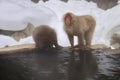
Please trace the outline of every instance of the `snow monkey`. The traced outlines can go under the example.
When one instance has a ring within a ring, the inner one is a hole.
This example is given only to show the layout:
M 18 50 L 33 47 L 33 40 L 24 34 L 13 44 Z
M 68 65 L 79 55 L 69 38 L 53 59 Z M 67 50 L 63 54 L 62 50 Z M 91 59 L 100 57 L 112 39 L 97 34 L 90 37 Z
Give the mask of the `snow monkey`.
M 53 48 L 53 44 L 55 47 L 55 48 L 59 48 L 60 46 L 58 44 L 57 40 L 57 36 L 55 30 L 51 28 L 47 25 L 41 25 L 37 27 L 36 27 L 33 32 L 33 36 L 32 34 L 33 38 L 33 40 L 34 40 L 37 48 L 42 49 Z
M 78 16 L 72 13 L 69 12 L 65 14 L 63 18 L 64 24 L 64 29 L 67 34 L 68 37 L 71 45 L 72 49 L 74 49 L 74 36 L 77 36 L 78 40 L 78 48 L 81 49 L 90 49 L 91 45 L 91 41 L 93 36 L 93 33 L 95 28 L 96 22 L 94 18 L 92 16 L 88 15 Z

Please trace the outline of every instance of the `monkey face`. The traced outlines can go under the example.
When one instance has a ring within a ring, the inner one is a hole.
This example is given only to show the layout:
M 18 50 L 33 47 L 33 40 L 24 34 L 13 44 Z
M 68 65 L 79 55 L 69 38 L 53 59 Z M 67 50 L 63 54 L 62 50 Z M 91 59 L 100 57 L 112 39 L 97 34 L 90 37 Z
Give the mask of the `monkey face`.
M 70 14 L 66 14 L 64 20 L 66 25 L 70 25 L 72 20 L 72 18 Z

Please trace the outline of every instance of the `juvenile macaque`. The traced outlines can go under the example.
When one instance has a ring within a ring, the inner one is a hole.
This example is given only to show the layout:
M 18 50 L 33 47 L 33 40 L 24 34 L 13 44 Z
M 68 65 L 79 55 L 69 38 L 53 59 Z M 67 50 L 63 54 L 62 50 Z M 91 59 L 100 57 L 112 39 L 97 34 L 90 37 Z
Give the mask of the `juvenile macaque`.
M 32 34 L 34 40 L 36 44 L 36 47 L 40 49 L 54 48 L 53 47 L 54 44 L 55 48 L 61 47 L 58 45 L 56 33 L 57 32 L 53 31 L 55 30 L 46 25 L 42 25 L 37 27 L 36 27 L 33 32 L 33 36 Z
M 92 38 L 96 23 L 95 19 L 91 16 L 89 15 L 79 16 L 75 15 L 72 13 L 66 13 L 63 18 L 64 22 L 64 29 L 68 36 L 72 49 L 74 49 L 74 36 L 77 36 L 78 38 L 78 45 L 79 49 L 89 49 L 91 46 L 91 42 Z

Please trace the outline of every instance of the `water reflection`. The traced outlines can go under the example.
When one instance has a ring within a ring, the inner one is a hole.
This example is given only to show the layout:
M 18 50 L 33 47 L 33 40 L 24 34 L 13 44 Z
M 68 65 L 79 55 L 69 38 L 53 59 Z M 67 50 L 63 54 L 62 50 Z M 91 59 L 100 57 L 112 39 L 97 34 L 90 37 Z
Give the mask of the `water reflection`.
M 13 52 L 13 53 L 11 52 L 7 54 L 1 54 L 0 57 L 0 80 L 120 80 L 120 54 L 116 54 L 112 55 L 109 54 L 113 51 L 103 50 L 84 51 L 78 51 L 72 52 L 66 49 L 58 50 L 51 50 L 51 49 L 47 51 L 35 51 L 37 50 L 27 51 Z
M 39 80 L 63 80 L 64 75 L 60 73 L 59 73 L 58 69 L 58 65 L 59 63 L 57 51 L 53 50 L 49 50 L 47 51 L 41 51 L 37 53 L 39 54 L 36 54 L 36 59 L 39 69 L 39 71 L 37 75 L 40 76 L 36 79 Z
M 69 63 L 68 72 L 68 80 L 87 80 L 89 77 L 89 79 L 94 76 L 97 72 L 98 68 L 96 58 L 91 52 L 92 51 L 81 51 L 77 52 L 71 52 Z

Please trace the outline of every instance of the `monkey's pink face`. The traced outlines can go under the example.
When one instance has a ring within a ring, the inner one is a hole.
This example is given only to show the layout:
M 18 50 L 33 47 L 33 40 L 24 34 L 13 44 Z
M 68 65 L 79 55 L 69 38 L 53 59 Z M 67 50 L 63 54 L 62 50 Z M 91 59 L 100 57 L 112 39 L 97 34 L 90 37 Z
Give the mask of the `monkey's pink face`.
M 66 14 L 64 20 L 66 25 L 70 25 L 71 23 L 72 18 L 70 14 Z

